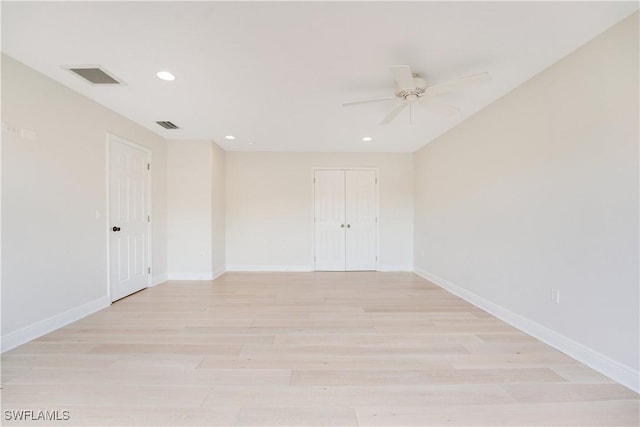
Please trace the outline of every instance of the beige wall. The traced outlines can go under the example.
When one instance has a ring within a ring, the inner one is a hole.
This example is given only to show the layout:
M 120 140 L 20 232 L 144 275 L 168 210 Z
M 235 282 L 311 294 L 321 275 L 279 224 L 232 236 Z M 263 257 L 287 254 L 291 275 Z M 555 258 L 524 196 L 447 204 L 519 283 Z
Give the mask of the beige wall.
M 212 268 L 212 225 L 211 221 L 212 213 L 211 197 L 212 191 L 212 145 L 211 141 L 181 140 L 168 140 L 167 145 L 167 169 L 168 179 L 167 184 L 168 206 L 168 263 L 169 279 L 210 279 Z
M 169 140 L 167 144 L 168 162 L 168 181 L 167 185 L 168 201 L 168 259 L 169 279 L 192 280 L 209 280 L 223 272 L 225 268 L 224 250 L 225 236 L 225 193 L 225 151 L 210 140 Z
M 58 325 L 108 303 L 107 260 L 107 132 L 152 149 L 152 207 L 153 279 L 156 283 L 166 278 L 166 144 L 164 139 L 121 116 L 12 59 L 2 55 L 2 121 L 11 127 L 28 129 L 37 133 L 37 140 L 31 140 L 6 132 L 2 134 L 2 335 L 4 344 L 9 334 L 13 342 L 43 331 L 50 325 Z
M 638 153 L 638 17 L 636 13 L 425 147 L 415 153 L 415 270 L 437 277 L 515 313 L 605 357 L 637 375 L 639 350 L 638 243 Z M 551 303 L 551 288 L 561 290 L 561 304 Z
M 225 151 L 216 144 L 212 142 L 212 194 L 211 199 L 212 205 L 211 209 L 212 233 L 212 273 L 214 277 L 224 272 L 226 268 L 225 251 L 225 242 L 226 238 L 225 223 L 225 175 L 226 155 Z
M 379 171 L 379 268 L 394 270 L 412 270 L 412 197 L 412 154 L 357 153 L 262 153 L 228 152 L 226 167 L 226 263 L 230 270 L 309 270 L 313 270 L 312 172 L 314 167 L 377 167 Z

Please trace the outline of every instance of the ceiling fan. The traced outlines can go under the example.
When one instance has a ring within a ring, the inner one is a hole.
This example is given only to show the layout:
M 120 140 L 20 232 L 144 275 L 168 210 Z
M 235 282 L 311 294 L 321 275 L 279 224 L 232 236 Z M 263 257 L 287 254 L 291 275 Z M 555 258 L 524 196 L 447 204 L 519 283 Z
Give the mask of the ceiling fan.
M 484 72 L 463 77 L 430 86 L 417 74 L 412 72 L 408 65 L 395 65 L 390 67 L 395 80 L 395 96 L 376 98 L 343 103 L 342 106 L 348 106 L 367 103 L 395 100 L 400 102 L 380 123 L 387 124 L 394 120 L 396 116 L 408 106 L 410 112 L 409 119 L 412 124 L 412 105 L 417 104 L 432 112 L 446 116 L 456 115 L 459 111 L 456 107 L 440 102 L 435 98 L 439 95 L 454 91 L 486 82 L 490 80 L 490 73 Z

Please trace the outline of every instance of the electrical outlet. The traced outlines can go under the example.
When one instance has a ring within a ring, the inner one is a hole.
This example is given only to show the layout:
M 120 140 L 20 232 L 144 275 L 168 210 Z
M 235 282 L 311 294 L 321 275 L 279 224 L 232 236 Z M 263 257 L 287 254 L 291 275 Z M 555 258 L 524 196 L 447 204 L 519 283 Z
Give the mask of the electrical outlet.
M 556 304 L 560 304 L 560 291 L 557 289 L 552 289 L 551 292 L 551 298 L 552 302 Z
M 21 128 L 20 131 L 20 136 L 25 139 L 32 141 L 36 141 L 37 139 L 37 133 L 34 131 L 23 128 Z

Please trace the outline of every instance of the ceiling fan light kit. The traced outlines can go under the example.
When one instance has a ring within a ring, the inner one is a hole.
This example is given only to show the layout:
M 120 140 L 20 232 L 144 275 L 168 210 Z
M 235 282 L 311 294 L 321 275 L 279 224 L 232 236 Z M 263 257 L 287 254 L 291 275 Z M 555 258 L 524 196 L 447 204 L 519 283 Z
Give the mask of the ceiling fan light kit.
M 390 67 L 395 81 L 395 96 L 368 99 L 343 103 L 343 107 L 361 104 L 394 100 L 401 102 L 384 117 L 380 124 L 384 125 L 390 123 L 409 105 L 409 123 L 412 124 L 412 105 L 417 104 L 434 113 L 444 116 L 451 116 L 456 114 L 460 111 L 455 107 L 441 102 L 435 98 L 440 95 L 484 83 L 490 80 L 490 75 L 486 72 L 470 75 L 431 86 L 427 86 L 425 81 L 407 65 L 395 65 Z

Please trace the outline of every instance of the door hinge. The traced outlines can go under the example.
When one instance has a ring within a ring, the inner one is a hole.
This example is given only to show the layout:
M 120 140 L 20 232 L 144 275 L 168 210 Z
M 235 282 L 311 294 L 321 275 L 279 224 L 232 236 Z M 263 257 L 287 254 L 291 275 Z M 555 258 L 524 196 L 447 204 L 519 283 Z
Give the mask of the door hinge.
M 150 170 L 150 163 L 147 164 L 147 169 Z
M 147 222 L 150 222 L 150 216 L 147 217 Z
M 376 176 L 375 180 L 375 184 L 379 183 L 378 182 L 378 178 Z
M 314 256 L 314 263 L 316 260 L 316 256 Z
M 314 176 L 313 180 L 314 184 L 316 183 L 316 179 Z
M 149 266 L 148 268 L 148 274 L 152 273 L 151 272 L 151 268 Z

